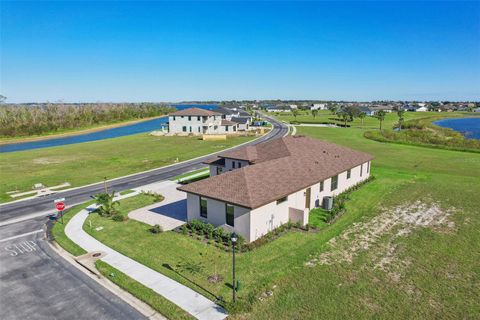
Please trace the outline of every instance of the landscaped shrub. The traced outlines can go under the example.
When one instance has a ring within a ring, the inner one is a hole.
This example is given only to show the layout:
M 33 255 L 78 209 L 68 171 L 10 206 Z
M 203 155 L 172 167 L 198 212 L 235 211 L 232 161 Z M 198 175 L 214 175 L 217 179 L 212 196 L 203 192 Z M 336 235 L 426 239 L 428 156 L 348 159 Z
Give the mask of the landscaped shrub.
M 185 224 L 181 226 L 181 228 L 182 234 L 186 235 L 188 233 L 188 229 L 186 225 Z
M 155 234 L 159 234 L 159 233 L 163 232 L 163 228 L 159 225 L 157 224 L 155 225 L 149 229 L 151 233 Z
M 116 214 L 112 216 L 112 220 L 119 222 L 123 222 L 123 221 L 127 220 L 127 217 L 124 216 L 120 214 Z
M 155 202 L 160 202 L 164 200 L 164 196 L 155 192 L 151 191 L 141 191 L 142 194 L 147 195 L 153 197 Z
M 333 198 L 333 205 L 332 210 L 328 211 L 323 211 L 326 213 L 322 216 L 324 222 L 331 223 L 335 219 L 340 216 L 345 212 L 345 207 L 346 201 L 350 200 L 350 194 L 365 184 L 374 180 L 375 178 L 374 176 L 370 176 L 369 178 L 349 188 L 340 194 Z

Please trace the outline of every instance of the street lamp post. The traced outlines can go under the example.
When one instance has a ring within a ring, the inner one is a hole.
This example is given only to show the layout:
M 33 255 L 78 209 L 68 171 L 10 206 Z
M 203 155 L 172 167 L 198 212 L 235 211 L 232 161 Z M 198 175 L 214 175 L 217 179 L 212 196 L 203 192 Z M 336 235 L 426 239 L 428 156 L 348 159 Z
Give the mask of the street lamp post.
M 232 287 L 233 289 L 233 302 L 237 301 L 236 300 L 236 289 L 235 270 L 235 248 L 237 240 L 237 235 L 234 233 L 232 233 L 231 237 L 233 253 L 233 269 L 232 267 L 233 275 Z

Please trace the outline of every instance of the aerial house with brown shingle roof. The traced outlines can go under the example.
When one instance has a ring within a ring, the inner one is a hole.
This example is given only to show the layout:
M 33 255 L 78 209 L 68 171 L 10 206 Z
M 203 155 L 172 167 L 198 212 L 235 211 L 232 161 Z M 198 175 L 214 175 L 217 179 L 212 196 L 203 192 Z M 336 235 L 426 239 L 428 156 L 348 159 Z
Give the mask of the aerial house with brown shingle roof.
M 226 152 L 206 162 L 210 167 L 211 177 L 206 179 L 182 186 L 177 189 L 187 193 L 187 216 L 189 221 L 196 219 L 202 220 L 238 233 L 250 243 L 288 221 L 299 222 L 303 225 L 307 224 L 310 210 L 321 205 L 324 197 L 336 195 L 368 178 L 370 174 L 371 155 L 322 141 L 301 136 L 291 136 Z
M 218 112 L 197 108 L 189 108 L 169 114 L 169 121 L 168 125 L 169 129 L 169 133 L 174 134 L 184 134 L 182 135 L 193 134 L 197 135 L 204 134 L 227 134 L 236 133 L 238 129 L 238 123 L 222 119 L 222 114 Z

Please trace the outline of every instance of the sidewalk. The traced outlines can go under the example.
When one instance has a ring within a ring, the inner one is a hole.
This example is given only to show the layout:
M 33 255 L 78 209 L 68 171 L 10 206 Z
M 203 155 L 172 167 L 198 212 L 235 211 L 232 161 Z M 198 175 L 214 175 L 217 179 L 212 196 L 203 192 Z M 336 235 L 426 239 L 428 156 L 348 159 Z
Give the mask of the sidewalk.
M 108 247 L 86 233 L 82 228 L 84 222 L 88 216 L 89 210 L 82 210 L 71 219 L 65 228 L 65 234 L 74 242 L 88 252 L 97 251 L 105 252 L 106 256 L 100 260 L 102 260 L 145 286 L 153 290 L 162 296 L 186 311 L 196 318 L 203 320 L 220 320 L 226 318 L 227 314 L 224 309 L 200 294 L 185 286 L 137 262 L 130 258 L 119 253 Z M 139 192 L 136 192 L 115 198 L 118 200 L 136 195 Z

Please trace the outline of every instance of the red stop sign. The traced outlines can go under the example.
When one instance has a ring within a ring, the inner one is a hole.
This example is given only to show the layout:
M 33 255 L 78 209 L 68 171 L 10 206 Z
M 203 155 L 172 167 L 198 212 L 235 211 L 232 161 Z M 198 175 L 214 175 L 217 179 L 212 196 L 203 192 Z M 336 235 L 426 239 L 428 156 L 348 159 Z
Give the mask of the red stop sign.
M 65 208 L 65 203 L 63 202 L 59 202 L 55 203 L 56 210 L 59 211 L 63 211 Z

